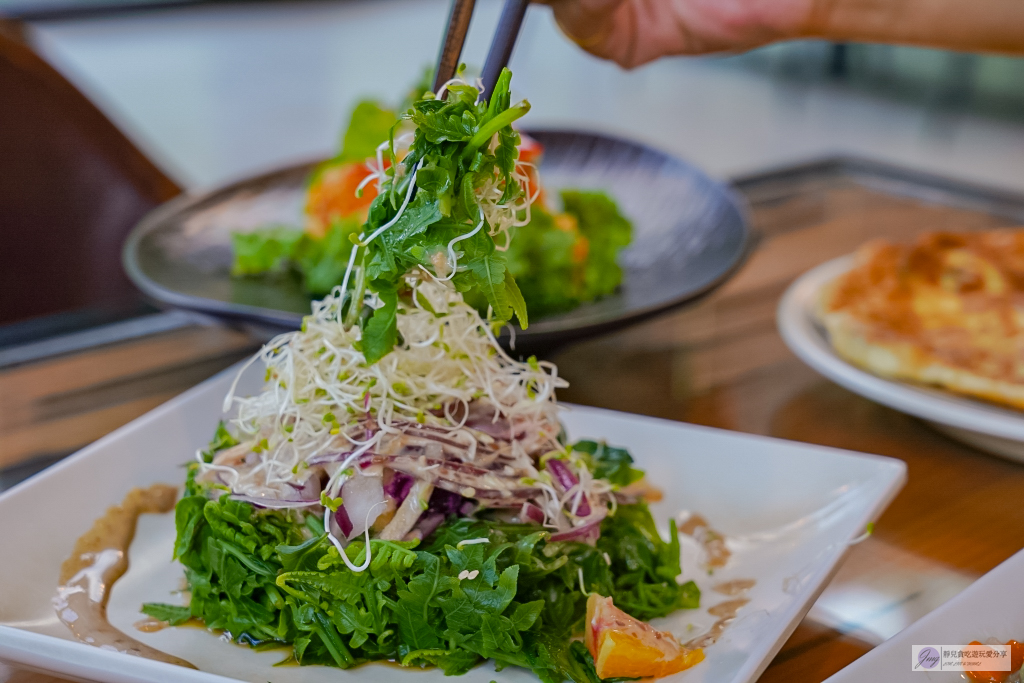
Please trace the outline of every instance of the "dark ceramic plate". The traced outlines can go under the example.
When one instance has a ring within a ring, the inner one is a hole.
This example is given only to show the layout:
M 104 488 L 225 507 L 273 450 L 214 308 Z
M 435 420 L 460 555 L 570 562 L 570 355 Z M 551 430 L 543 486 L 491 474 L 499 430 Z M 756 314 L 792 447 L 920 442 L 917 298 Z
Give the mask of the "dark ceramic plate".
M 546 147 L 541 170 L 545 186 L 554 197 L 561 188 L 600 189 L 608 192 L 634 224 L 634 240 L 619 258 L 625 272 L 624 283 L 616 294 L 566 313 L 532 321 L 528 330 L 517 332 L 517 348 L 546 348 L 585 336 L 622 327 L 698 297 L 723 282 L 742 260 L 749 236 L 741 201 L 725 184 L 713 180 L 689 164 L 643 145 L 597 134 L 540 130 L 528 132 Z M 248 231 L 271 222 L 300 225 L 305 181 L 314 163 L 280 170 L 199 195 L 180 196 L 150 213 L 133 231 L 124 247 L 124 263 L 129 277 L 146 294 L 162 304 L 295 329 L 309 309 L 309 299 L 293 278 L 237 279 L 230 277 L 232 231 Z

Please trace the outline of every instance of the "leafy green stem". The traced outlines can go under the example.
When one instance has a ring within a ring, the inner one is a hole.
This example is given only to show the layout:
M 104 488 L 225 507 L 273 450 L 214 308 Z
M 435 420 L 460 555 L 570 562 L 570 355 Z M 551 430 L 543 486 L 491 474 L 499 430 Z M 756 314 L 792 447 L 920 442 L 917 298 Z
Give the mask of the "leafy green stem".
M 313 615 L 313 629 L 320 637 L 331 656 L 340 668 L 346 668 L 355 662 L 350 652 L 338 636 L 336 631 L 332 625 L 324 615 L 316 610 Z
M 359 318 L 362 308 L 362 303 L 365 295 L 366 279 L 366 252 L 364 248 L 360 263 L 356 268 L 356 276 L 353 284 L 352 295 L 346 315 L 343 323 L 345 328 L 349 328 L 353 326 Z M 352 249 L 361 249 L 358 245 L 353 244 Z
M 524 100 L 488 120 L 469 141 L 462 155 L 462 160 L 467 163 L 471 160 L 478 149 L 489 141 L 495 133 L 529 112 L 531 106 L 527 100 Z

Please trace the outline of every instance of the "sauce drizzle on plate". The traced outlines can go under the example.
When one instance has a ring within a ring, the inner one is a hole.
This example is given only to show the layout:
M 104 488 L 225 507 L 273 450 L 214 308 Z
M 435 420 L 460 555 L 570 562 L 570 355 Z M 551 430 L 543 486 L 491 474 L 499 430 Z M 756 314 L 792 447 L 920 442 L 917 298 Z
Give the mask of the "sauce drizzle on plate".
M 678 527 L 678 532 L 692 537 L 702 544 L 707 556 L 707 567 L 713 569 L 725 566 L 732 554 L 726 545 L 724 536 L 710 527 L 709 523 L 701 514 L 693 513 L 680 520 Z
M 128 569 L 127 551 L 134 536 L 139 515 L 145 513 L 166 513 L 173 509 L 177 496 L 177 487 L 164 484 L 156 484 L 146 489 L 134 488 L 126 496 L 120 506 L 113 506 L 77 541 L 70 557 L 62 564 L 59 585 L 52 603 L 59 618 L 80 641 L 100 648 L 148 658 L 195 669 L 191 663 L 150 647 L 124 634 L 109 623 L 106 609 L 111 587 Z
M 726 629 L 735 619 L 740 609 L 751 601 L 748 597 L 743 597 L 757 582 L 753 579 L 737 579 L 720 583 L 712 587 L 714 591 L 734 598 L 714 605 L 707 609 L 709 614 L 718 618 L 707 632 L 692 639 L 684 645 L 688 648 L 706 647 L 713 644 L 719 639 Z

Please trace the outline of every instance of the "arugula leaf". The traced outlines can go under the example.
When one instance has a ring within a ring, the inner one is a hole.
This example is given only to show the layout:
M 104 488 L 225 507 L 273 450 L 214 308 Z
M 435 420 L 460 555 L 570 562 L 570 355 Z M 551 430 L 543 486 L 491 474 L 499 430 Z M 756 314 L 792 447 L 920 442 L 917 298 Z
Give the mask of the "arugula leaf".
M 389 242 L 399 244 L 412 237 L 421 233 L 442 218 L 442 213 L 440 209 L 439 200 L 435 198 L 429 198 L 429 193 L 425 192 L 417 197 L 388 232 L 384 233 L 383 237 Z
M 610 447 L 604 442 L 598 442 L 582 440 L 572 446 L 572 450 L 588 455 L 587 461 L 588 468 L 596 478 L 606 479 L 613 484 L 621 486 L 626 486 L 642 478 L 645 474 L 640 470 L 632 467 L 633 459 L 625 449 Z
M 484 294 L 496 317 L 500 320 L 507 320 L 511 317 L 512 307 L 509 300 L 505 274 L 506 270 L 504 256 L 500 252 L 479 258 L 470 260 L 467 266 L 475 277 L 476 285 Z
M 375 280 L 373 284 L 383 304 L 380 308 L 376 309 L 363 328 L 362 343 L 362 350 L 368 364 L 375 363 L 389 353 L 396 343 L 397 337 L 397 311 L 398 299 L 397 290 L 388 283 Z
M 397 594 L 398 599 L 392 608 L 397 620 L 398 630 L 403 642 L 412 650 L 422 650 L 439 649 L 441 640 L 432 624 L 434 611 L 431 605 L 441 588 L 442 580 L 440 561 L 437 557 L 426 553 L 418 553 L 418 564 L 423 570 L 409 582 L 404 590 L 399 590 Z
M 539 617 L 545 605 L 544 600 L 538 600 L 527 603 L 517 605 L 511 619 L 513 624 L 518 630 L 523 631 L 530 629 Z
M 183 624 L 191 618 L 191 611 L 189 607 L 185 606 L 177 606 L 161 603 L 144 603 L 141 610 L 145 614 L 159 621 L 166 622 L 173 626 Z
M 505 280 L 506 294 L 510 305 L 518 320 L 520 327 L 525 330 L 529 327 L 529 322 L 526 302 L 520 289 L 510 271 L 506 268 L 505 273 Z
M 467 650 L 459 649 L 449 651 L 433 649 L 435 650 L 416 650 L 407 654 L 402 661 L 402 666 L 415 666 L 424 664 L 441 668 L 446 676 L 452 676 L 465 674 L 482 659 L 478 654 Z
M 448 112 L 443 110 L 436 112 L 425 111 L 424 108 L 414 108 L 412 120 L 424 134 L 427 140 L 433 143 L 438 143 L 448 141 L 469 141 L 476 132 L 476 118 L 473 113 L 467 110 L 460 112 Z
M 175 510 L 176 539 L 173 558 L 177 559 L 181 558 L 192 549 L 197 540 L 200 526 L 205 519 L 203 513 L 207 500 L 205 496 L 197 495 L 183 497 L 178 501 Z

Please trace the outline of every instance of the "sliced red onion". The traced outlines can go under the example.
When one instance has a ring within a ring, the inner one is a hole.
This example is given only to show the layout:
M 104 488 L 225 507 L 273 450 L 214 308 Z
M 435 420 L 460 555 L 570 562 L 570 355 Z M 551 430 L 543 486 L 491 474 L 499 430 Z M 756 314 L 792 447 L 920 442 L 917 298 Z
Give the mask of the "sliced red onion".
M 342 503 L 333 514 L 332 518 L 338 529 L 331 529 L 332 533 L 337 537 L 339 537 L 338 531 L 340 531 L 340 538 L 348 538 L 353 530 L 353 525 L 346 509 Z
M 545 515 L 543 510 L 538 506 L 530 502 L 524 502 L 519 515 L 521 521 L 525 523 L 530 523 L 543 524 L 545 520 Z
M 455 514 L 460 510 L 466 498 L 461 495 L 442 488 L 435 488 L 428 503 L 428 512 L 440 513 L 444 516 Z
M 496 422 L 491 418 L 478 419 L 471 415 L 464 426 L 486 434 L 497 440 L 508 441 L 512 441 L 512 429 L 507 419 L 500 419 Z
M 384 485 L 384 492 L 395 500 L 396 504 L 401 504 L 405 499 L 415 481 L 414 477 L 402 472 L 392 471 L 392 476 L 389 482 Z
M 563 492 L 568 491 L 579 483 L 578 478 L 565 463 L 557 459 L 551 459 L 546 462 L 545 466 L 546 470 L 550 473 L 557 484 L 562 488 Z
M 597 516 L 583 524 L 568 530 L 556 533 L 551 536 L 550 541 L 555 542 L 573 541 L 593 545 L 600 536 L 600 525 L 605 516 L 604 514 Z
M 565 462 L 557 459 L 551 459 L 546 462 L 545 468 L 552 476 L 558 486 L 562 489 L 562 493 L 566 493 L 579 484 L 579 480 L 577 476 Z M 574 514 L 578 517 L 583 518 L 590 516 L 591 510 L 587 497 L 584 493 L 580 498 Z M 575 497 L 574 495 L 567 502 L 567 506 L 571 510 Z
M 293 483 L 287 484 L 295 490 L 298 498 L 314 501 L 319 500 L 321 489 L 321 483 L 319 475 L 315 472 L 307 471 L 303 480 L 297 484 Z

